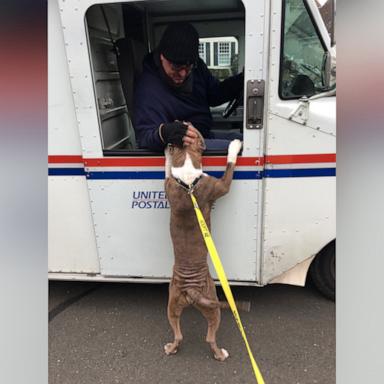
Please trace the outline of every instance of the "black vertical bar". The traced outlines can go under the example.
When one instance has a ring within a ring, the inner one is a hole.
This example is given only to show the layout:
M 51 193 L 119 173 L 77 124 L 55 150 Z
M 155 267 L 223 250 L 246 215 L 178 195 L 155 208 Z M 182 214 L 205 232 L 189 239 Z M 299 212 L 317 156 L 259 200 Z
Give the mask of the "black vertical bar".
M 210 50 L 210 44 L 208 41 L 206 44 L 205 42 L 206 56 L 206 63 L 208 67 L 212 65 L 211 63 Z
M 216 42 L 214 42 L 214 66 L 218 66 L 218 43 Z

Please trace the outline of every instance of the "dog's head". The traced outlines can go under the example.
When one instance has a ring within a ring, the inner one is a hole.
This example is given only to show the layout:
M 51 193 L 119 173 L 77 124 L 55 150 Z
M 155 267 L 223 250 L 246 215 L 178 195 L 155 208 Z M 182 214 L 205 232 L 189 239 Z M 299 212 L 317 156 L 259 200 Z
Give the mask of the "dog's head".
M 192 161 L 193 166 L 197 169 L 201 167 L 202 160 L 201 162 L 203 152 L 206 148 L 204 139 L 202 135 L 198 132 L 198 136 L 190 145 L 181 147 L 170 145 L 169 148 L 169 152 L 171 156 L 172 160 L 172 167 L 181 167 L 185 164 L 186 156 L 188 153 Z

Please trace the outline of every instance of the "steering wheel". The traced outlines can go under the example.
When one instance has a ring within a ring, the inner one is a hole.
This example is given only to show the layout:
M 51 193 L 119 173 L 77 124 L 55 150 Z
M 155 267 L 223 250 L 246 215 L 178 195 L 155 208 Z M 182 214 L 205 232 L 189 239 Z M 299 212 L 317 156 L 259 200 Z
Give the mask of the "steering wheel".
M 242 104 L 243 100 L 243 92 L 242 90 L 239 94 L 230 101 L 225 109 L 222 114 L 222 117 L 227 119 L 236 109 L 238 106 Z

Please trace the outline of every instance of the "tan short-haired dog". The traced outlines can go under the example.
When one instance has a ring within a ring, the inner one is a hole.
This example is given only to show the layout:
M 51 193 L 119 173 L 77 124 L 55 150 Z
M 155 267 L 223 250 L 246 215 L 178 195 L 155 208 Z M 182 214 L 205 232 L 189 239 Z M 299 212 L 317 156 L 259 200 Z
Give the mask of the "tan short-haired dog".
M 206 338 L 217 360 L 224 361 L 230 354 L 223 348 L 218 348 L 216 341 L 216 335 L 220 322 L 220 307 L 223 307 L 217 297 L 215 285 L 208 268 L 207 259 L 207 249 L 198 224 L 189 192 L 193 191 L 209 229 L 210 227 L 210 213 L 214 201 L 228 192 L 232 181 L 237 156 L 241 148 L 241 143 L 238 139 L 231 142 L 228 149 L 227 164 L 226 170 L 221 180 L 202 173 L 202 153 L 205 148 L 203 137 L 198 137 L 193 144 L 183 148 L 170 146 L 165 150 L 166 162 L 166 170 L 165 189 L 171 209 L 170 229 L 175 259 L 172 279 L 169 287 L 168 318 L 174 333 L 174 341 L 165 345 L 164 350 L 167 355 L 176 353 L 183 338 L 180 327 L 180 317 L 184 308 L 191 304 L 201 311 L 208 323 L 208 332 Z

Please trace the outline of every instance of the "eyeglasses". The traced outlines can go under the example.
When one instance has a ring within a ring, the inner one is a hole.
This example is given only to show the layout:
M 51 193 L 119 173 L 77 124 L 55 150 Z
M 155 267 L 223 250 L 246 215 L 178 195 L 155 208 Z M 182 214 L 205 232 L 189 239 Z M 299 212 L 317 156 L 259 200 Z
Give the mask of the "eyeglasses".
M 159 55 L 162 57 L 160 57 L 162 62 L 167 65 L 168 68 L 173 72 L 179 72 L 183 70 L 185 70 L 187 74 L 187 76 L 191 72 L 195 65 L 195 63 L 189 64 L 180 64 L 174 63 L 167 59 L 162 55 Z
M 169 61 L 168 61 L 172 70 L 176 72 L 178 72 L 182 70 L 184 70 L 188 72 L 191 72 L 194 67 L 194 64 L 176 64 Z

